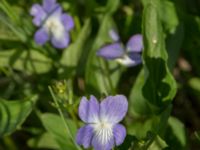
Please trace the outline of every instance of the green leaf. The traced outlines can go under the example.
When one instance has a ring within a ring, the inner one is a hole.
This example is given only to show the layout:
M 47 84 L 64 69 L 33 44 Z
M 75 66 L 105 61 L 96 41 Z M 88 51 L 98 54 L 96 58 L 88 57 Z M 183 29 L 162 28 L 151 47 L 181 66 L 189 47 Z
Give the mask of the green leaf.
M 168 121 L 168 123 L 170 130 L 169 129 L 167 133 L 166 131 L 166 139 L 168 139 L 169 146 L 174 147 L 175 144 L 178 149 L 184 149 L 186 146 L 186 133 L 184 124 L 179 120 L 178 119 L 174 117 L 170 117 Z
M 90 33 L 91 29 L 91 23 L 90 19 L 87 19 L 85 22 L 85 23 L 75 43 L 71 44 L 70 47 L 64 50 L 61 60 L 60 59 L 61 64 L 67 67 L 76 67 L 79 61 L 80 61 L 80 56 L 81 58 L 83 51 L 84 53 L 84 49 L 83 48 L 86 41 Z
M 42 114 L 41 119 L 42 122 L 45 128 L 52 136 L 59 146 L 60 148 L 60 150 L 66 150 L 66 147 L 71 150 L 76 150 L 76 148 L 73 144 L 70 138 L 69 133 L 70 132 L 66 131 L 66 128 L 60 116 L 54 114 L 48 113 L 44 113 L 46 114 Z M 74 139 L 75 137 L 76 131 L 76 127 L 74 122 L 69 120 L 68 121 L 70 129 L 73 134 Z
M 59 149 L 59 147 L 57 143 L 55 141 L 50 133 L 46 132 L 47 133 L 44 133 L 41 135 L 37 137 L 32 138 L 28 140 L 28 146 L 35 149 L 47 148 L 50 149 Z
M 120 3 L 120 0 L 116 0 L 112 1 L 114 0 L 109 0 L 107 3 L 106 9 L 105 13 L 109 14 L 110 13 L 111 14 L 115 12 L 118 8 Z
M 103 93 L 106 94 L 110 93 L 114 94 L 115 92 L 115 88 L 118 82 L 121 72 L 120 68 L 119 70 L 119 66 L 115 61 L 111 61 L 109 62 L 104 60 L 96 55 L 97 50 L 102 46 L 111 41 L 108 34 L 110 29 L 114 28 L 115 26 L 114 22 L 112 18 L 112 14 L 116 11 L 121 1 L 117 0 L 113 1 L 114 0 L 108 0 L 107 3 L 103 16 L 99 15 L 98 18 L 100 26 L 97 36 L 95 38 L 88 57 L 86 67 L 86 75 L 85 73 L 87 89 L 91 92 L 96 95 L 99 95 Z
M 51 60 L 44 55 L 35 50 L 28 50 L 10 49 L 12 50 L 8 50 L 0 51 L 0 66 L 3 67 L 11 67 L 14 69 L 22 71 L 28 73 L 44 73 L 48 72 L 51 68 L 52 64 Z
M 34 106 L 35 101 L 37 97 L 35 96 L 32 97 L 26 100 L 22 101 L 18 100 L 19 101 L 12 101 L 0 100 L 0 137 L 10 134 L 16 130 L 18 128 L 20 128 L 21 124 L 22 124 L 31 112 Z
M 4 24 L 0 23 L 0 31 L 1 35 L 0 33 L 0 39 L 3 40 L 18 40 L 18 37 Z
M 162 137 L 164 133 L 165 129 L 166 128 L 168 119 L 170 115 L 172 106 L 170 105 L 165 109 L 164 108 L 163 112 L 157 115 L 154 115 L 143 118 L 135 118 L 133 123 L 132 124 L 132 125 L 127 127 L 128 133 L 129 134 L 136 136 L 139 139 L 144 139 L 149 131 L 150 132 L 154 133 L 154 135 L 158 135 Z
M 7 18 L 0 13 L 0 22 L 2 23 L 10 29 L 20 40 L 24 42 L 25 40 L 26 42 L 26 36 L 24 32 L 21 28 L 18 27 L 20 26 L 17 26 Z
M 160 112 L 171 102 L 174 97 L 176 93 L 176 83 L 173 77 L 168 68 L 167 59 L 167 52 L 165 48 L 165 41 L 162 29 L 162 25 L 159 16 L 158 12 L 159 0 L 154 0 L 145 5 L 144 9 L 143 24 L 142 23 L 143 29 L 143 40 L 144 44 L 143 59 L 144 70 L 140 74 L 132 91 L 130 97 L 130 106 L 136 114 L 141 115 L 147 115 L 156 114 Z M 137 103 L 139 103 L 139 109 Z
M 193 89 L 198 92 L 200 92 L 200 78 L 194 77 L 192 78 L 188 81 L 189 86 Z
M 195 131 L 194 134 L 198 141 L 200 141 L 200 131 Z
M 176 11 L 176 8 L 174 2 L 167 0 L 161 0 L 160 7 L 159 6 L 160 11 L 159 9 L 159 13 L 161 16 L 161 20 L 162 20 L 164 24 L 164 28 L 170 33 L 174 33 L 176 30 L 177 25 L 178 27 L 179 22 L 178 15 Z
M 145 78 L 144 73 L 144 69 L 142 69 L 139 74 L 133 87 L 130 94 L 129 99 L 130 99 L 129 108 L 130 114 L 131 112 L 134 116 L 141 115 L 153 114 L 153 112 L 155 112 L 159 111 L 159 107 L 155 106 L 148 102 L 143 95 L 142 88 L 143 90 L 144 82 L 145 82 L 144 79 Z
M 101 26 L 99 30 L 96 38 L 93 45 L 89 55 L 88 58 L 86 69 L 86 83 L 89 90 L 93 92 L 92 93 L 96 94 L 107 93 L 105 94 L 112 93 L 114 91 L 119 79 L 121 72 L 119 68 L 119 65 L 114 61 L 107 61 L 101 58 L 96 55 L 96 51 L 102 46 L 106 43 L 105 42 L 110 40 L 108 35 L 108 31 L 112 28 L 113 28 L 113 21 L 110 15 L 107 15 L 99 20 L 102 22 L 100 26 Z
M 183 24 L 181 24 L 177 26 L 175 31 L 174 33 L 167 36 L 166 43 L 166 48 L 169 56 L 168 61 L 168 65 L 171 71 L 174 67 L 178 58 L 179 54 L 182 44 L 184 37 L 184 31 Z
M 148 149 L 149 150 L 161 150 L 169 146 L 166 144 L 166 143 L 160 136 L 156 136 L 155 140 L 154 141 Z

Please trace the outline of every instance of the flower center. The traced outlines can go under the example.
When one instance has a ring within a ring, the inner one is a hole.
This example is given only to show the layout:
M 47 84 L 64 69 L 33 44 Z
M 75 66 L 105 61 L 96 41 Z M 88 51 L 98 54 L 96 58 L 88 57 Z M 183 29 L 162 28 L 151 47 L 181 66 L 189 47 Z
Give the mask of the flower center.
M 93 125 L 94 129 L 95 135 L 99 141 L 100 143 L 104 145 L 105 144 L 113 137 L 113 133 L 112 131 L 113 125 L 110 123 L 103 121 L 99 121 L 99 122 Z
M 64 36 L 65 31 L 64 27 L 62 23 L 59 19 L 59 17 L 55 16 L 54 16 L 47 18 L 47 20 L 45 22 L 44 26 L 47 30 L 49 33 L 50 34 L 52 34 L 57 40 L 58 38 L 58 40 L 63 38 Z

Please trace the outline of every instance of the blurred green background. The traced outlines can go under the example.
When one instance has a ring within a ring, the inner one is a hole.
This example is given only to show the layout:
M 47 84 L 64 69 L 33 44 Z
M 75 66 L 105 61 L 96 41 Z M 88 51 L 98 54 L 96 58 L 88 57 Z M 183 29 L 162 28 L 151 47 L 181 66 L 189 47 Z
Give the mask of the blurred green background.
M 42 3 L 42 1 L 30 0 L 0 0 L 0 96 L 1 100 L 0 111 L 0 150 L 54 149 L 74 150 L 74 146 L 71 142 L 69 138 L 62 134 L 64 128 L 61 120 L 58 116 L 56 107 L 52 100 L 48 87 L 50 85 L 54 85 L 57 96 L 61 95 L 61 103 L 64 107 L 66 117 L 74 134 L 77 129 L 82 124 L 78 121 L 77 110 L 79 101 L 81 96 L 88 96 L 91 94 L 101 98 L 107 95 L 123 94 L 129 97 L 130 105 L 129 113 L 123 123 L 126 125 L 128 135 L 125 143 L 117 148 L 121 150 L 138 149 L 153 136 L 156 141 L 148 148 L 154 150 L 159 149 L 182 150 L 186 149 L 196 150 L 200 149 L 200 45 L 200 0 L 152 0 L 152 3 L 159 1 L 159 4 L 153 4 L 157 7 L 157 12 L 162 33 L 158 31 L 159 35 L 162 35 L 165 49 L 167 53 L 160 56 L 154 55 L 164 60 L 167 65 L 156 66 L 156 64 L 163 61 L 155 60 L 155 68 L 161 68 L 160 74 L 162 74 L 164 69 L 167 78 L 171 78 L 171 73 L 175 79 L 167 80 L 172 92 L 170 97 L 172 101 L 170 105 L 159 104 L 160 108 L 151 114 L 146 107 L 142 111 L 142 105 L 140 109 L 140 96 L 142 78 L 143 74 L 141 70 L 145 70 L 145 66 L 150 71 L 148 64 L 153 66 L 153 62 L 148 61 L 147 56 L 151 54 L 145 49 L 143 56 L 146 66 L 141 65 L 130 68 L 123 67 L 116 63 L 111 61 L 107 62 L 100 58 L 96 57 L 96 51 L 102 46 L 111 41 L 107 33 L 110 28 L 117 28 L 121 39 L 125 43 L 134 34 L 139 33 L 143 33 L 145 40 L 144 44 L 147 45 L 150 38 L 144 34 L 149 33 L 147 24 L 154 26 L 151 19 L 148 20 L 148 6 L 149 0 L 62 0 L 57 1 L 63 6 L 64 11 L 69 13 L 74 19 L 75 23 L 75 27 L 71 33 L 71 43 L 68 48 L 61 50 L 56 49 L 47 43 L 43 47 L 39 46 L 34 42 L 33 37 L 34 33 L 37 29 L 32 23 L 32 18 L 29 13 L 31 6 L 35 3 Z M 165 110 L 172 115 L 167 117 L 162 133 L 155 137 L 153 128 L 158 128 L 157 123 L 162 121 L 162 114 L 165 114 Z M 147 84 L 148 91 L 159 91 L 159 89 L 153 89 Z M 161 94 L 165 94 L 166 89 L 162 89 Z M 154 28 L 149 25 L 149 30 Z M 59 93 L 60 88 L 64 93 Z M 176 81 L 177 87 L 173 85 Z M 147 8 L 145 14 L 144 8 Z M 149 82 L 154 82 L 156 79 Z

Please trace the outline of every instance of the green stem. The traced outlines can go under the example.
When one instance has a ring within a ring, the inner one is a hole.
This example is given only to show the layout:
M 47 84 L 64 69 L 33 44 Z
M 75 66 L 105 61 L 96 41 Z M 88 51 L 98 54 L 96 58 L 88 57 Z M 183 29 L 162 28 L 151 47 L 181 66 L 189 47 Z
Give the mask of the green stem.
M 57 106 L 58 111 L 61 117 L 66 128 L 68 133 L 69 133 L 71 139 L 78 150 L 82 150 L 76 143 L 73 137 L 72 133 L 66 120 L 65 119 L 65 118 L 61 109 L 53 92 L 52 88 L 49 86 L 48 85 L 49 90 L 54 101 L 56 106 Z
M 112 94 L 115 94 L 114 86 L 113 86 L 110 73 L 109 72 L 109 66 L 108 62 L 105 62 L 104 60 L 104 64 L 107 78 L 109 85 L 111 89 Z

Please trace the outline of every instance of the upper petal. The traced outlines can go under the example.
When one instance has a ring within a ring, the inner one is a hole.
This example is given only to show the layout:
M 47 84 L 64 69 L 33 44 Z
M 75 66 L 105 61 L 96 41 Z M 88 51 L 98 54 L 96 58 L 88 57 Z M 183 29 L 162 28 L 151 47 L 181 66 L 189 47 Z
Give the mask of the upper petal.
M 120 40 L 120 38 L 117 32 L 113 29 L 112 29 L 110 30 L 109 31 L 109 35 L 114 42 L 116 42 Z
M 53 10 L 49 13 L 48 12 L 48 17 L 53 17 L 58 18 L 61 22 L 62 8 L 60 5 L 56 5 Z
M 143 44 L 142 35 L 140 34 L 135 34 L 137 35 L 133 35 L 129 40 L 126 46 L 127 51 L 130 52 L 141 52 L 143 48 Z
M 120 43 L 115 43 L 113 44 L 107 45 L 103 47 L 98 51 L 97 50 L 97 55 L 102 57 L 106 59 L 115 59 L 123 56 L 124 52 L 124 50 Z
M 98 122 L 99 118 L 99 104 L 97 100 L 94 96 L 90 96 L 90 100 L 88 101 L 86 97 L 82 97 L 79 107 L 79 115 L 81 119 L 82 120 L 87 123 L 94 123 Z
M 101 102 L 100 107 L 100 119 L 103 120 L 108 121 L 106 122 L 111 122 L 113 124 L 120 122 L 124 117 L 126 115 L 128 108 L 128 102 L 125 96 L 121 95 L 118 95 L 114 96 L 109 96 L 107 97 Z
M 43 9 L 39 4 L 34 4 L 31 8 L 30 13 L 33 17 L 34 15 L 33 24 L 35 24 L 36 26 L 40 26 L 46 17 L 47 15 L 45 11 Z
M 109 138 L 105 141 L 103 141 L 103 143 L 101 138 L 103 138 L 96 135 L 94 135 L 92 139 L 92 145 L 94 148 L 94 150 L 111 150 L 114 146 L 114 137 L 113 136 Z
M 125 55 L 121 58 L 115 60 L 117 61 L 121 64 L 128 67 L 132 67 L 137 65 L 141 63 L 142 62 L 141 55 L 137 53 L 130 53 L 127 55 Z
M 43 7 L 46 12 L 49 13 L 53 12 L 54 10 L 55 9 L 60 5 L 56 3 L 56 0 L 43 0 Z
M 61 31 L 58 30 L 56 31 L 54 31 L 51 38 L 51 41 L 54 47 L 57 48 L 61 49 L 65 48 L 69 45 L 70 39 L 69 33 L 65 31 L 64 31 L 60 33 L 57 33 Z
M 44 29 L 46 28 L 41 28 L 35 33 L 34 38 L 34 39 L 37 44 L 42 45 L 46 43 L 49 39 L 49 37 L 48 32 Z
M 124 126 L 120 124 L 116 124 L 113 129 L 114 139 L 115 139 L 115 143 L 117 146 L 122 144 L 126 136 L 126 130 Z
M 71 30 L 74 26 L 74 22 L 72 17 L 66 13 L 64 13 L 63 15 L 62 13 L 61 19 L 63 23 L 64 27 L 67 31 Z
M 91 145 L 91 143 L 93 135 L 93 129 L 90 125 L 86 125 L 86 126 L 80 128 L 77 133 L 76 138 L 76 142 L 78 143 L 76 144 L 83 145 L 84 148 L 89 148 Z

